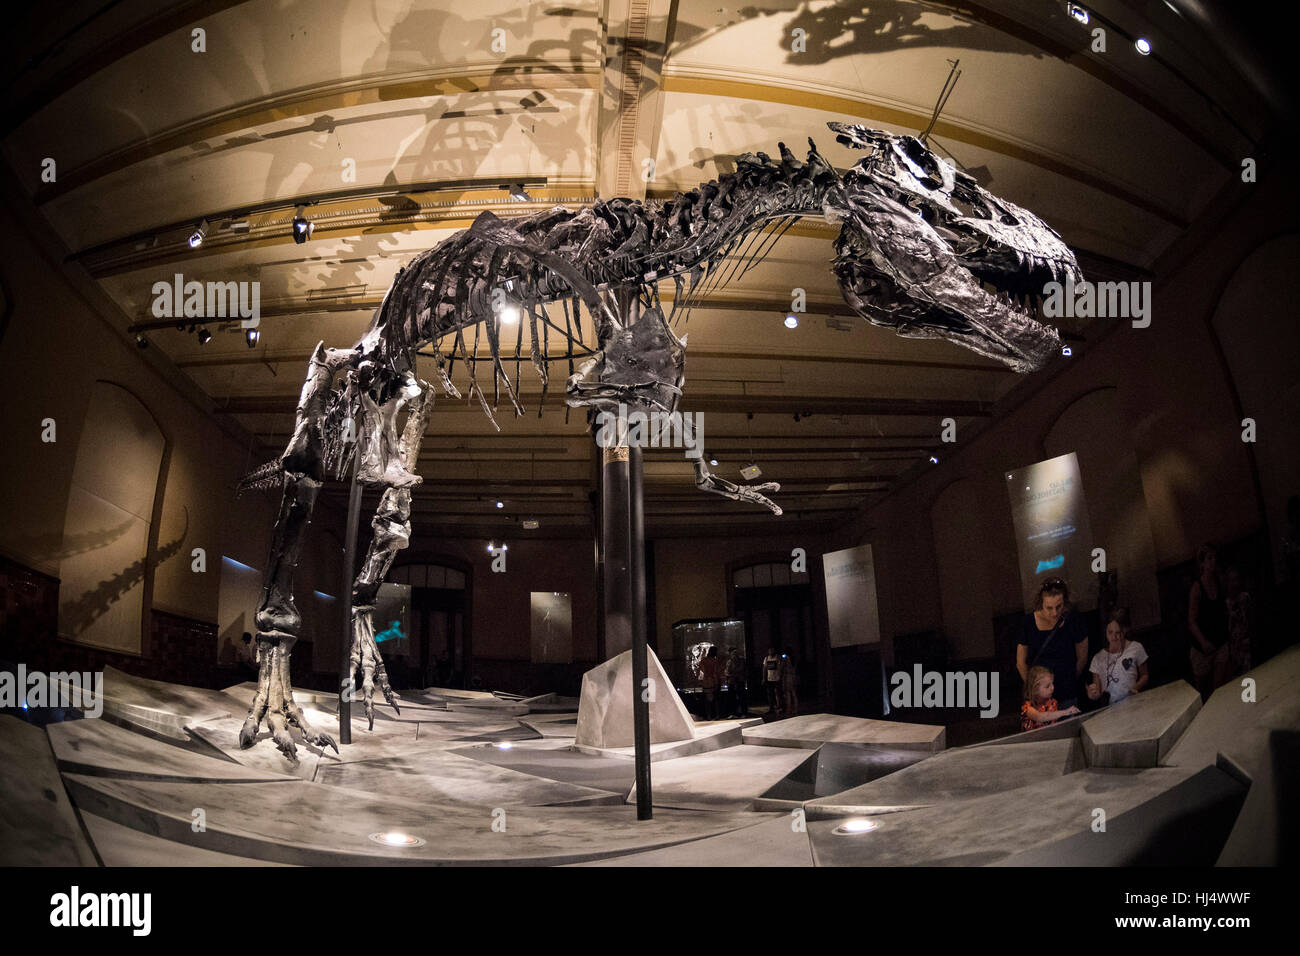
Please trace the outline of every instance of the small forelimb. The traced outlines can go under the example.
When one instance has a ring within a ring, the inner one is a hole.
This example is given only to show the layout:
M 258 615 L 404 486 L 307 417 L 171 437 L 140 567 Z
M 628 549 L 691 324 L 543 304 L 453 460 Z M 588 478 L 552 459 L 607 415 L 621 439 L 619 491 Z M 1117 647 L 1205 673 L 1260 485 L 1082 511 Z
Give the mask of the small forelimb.
M 780 484 L 776 482 L 766 482 L 754 485 L 739 485 L 714 475 L 709 470 L 705 461 L 705 455 L 701 452 L 700 457 L 694 460 L 696 477 L 695 482 L 698 489 L 735 500 L 751 501 L 769 508 L 778 517 L 784 512 L 782 508 L 766 496 L 764 492 L 776 492 L 780 490 Z

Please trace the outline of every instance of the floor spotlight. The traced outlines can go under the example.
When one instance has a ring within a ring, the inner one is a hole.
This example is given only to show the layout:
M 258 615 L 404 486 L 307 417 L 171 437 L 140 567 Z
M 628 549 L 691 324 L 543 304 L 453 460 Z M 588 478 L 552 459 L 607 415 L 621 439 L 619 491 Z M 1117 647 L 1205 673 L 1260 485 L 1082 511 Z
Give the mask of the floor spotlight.
M 520 310 L 518 306 L 507 301 L 500 309 L 498 313 L 498 318 L 501 324 L 514 324 L 518 322 L 520 318 Z
M 526 191 L 522 183 L 516 183 L 507 186 L 509 199 L 516 202 L 529 202 L 533 200 Z
M 931 464 L 938 464 L 939 459 L 935 455 L 931 455 L 928 459 Z
M 201 345 L 207 344 L 211 339 L 211 332 L 205 327 L 200 327 L 197 334 L 198 340 Z
M 498 499 L 495 503 L 496 508 L 500 509 L 504 509 L 504 502 Z
M 260 336 L 259 330 L 255 328 L 246 329 L 245 336 L 248 348 L 252 349 L 257 346 Z
M 295 243 L 304 244 L 310 237 L 314 229 L 314 224 L 305 217 L 304 206 L 298 205 L 295 209 L 295 213 L 292 223 L 292 232 Z
M 715 458 L 711 458 L 709 462 L 710 466 L 714 467 L 718 467 L 718 460 Z
M 1144 38 L 1138 38 L 1135 42 L 1135 47 L 1140 54 L 1146 56 L 1151 52 L 1151 44 Z
M 191 249 L 199 248 L 204 240 L 210 227 L 207 220 L 203 219 L 197 227 L 194 233 L 189 238 L 188 243 Z
M 1090 19 L 1088 11 L 1083 7 L 1074 3 L 1066 3 L 1067 12 L 1073 18 L 1082 25 L 1087 25 Z
M 796 328 L 799 325 L 797 316 L 793 314 L 789 314 L 784 318 L 784 323 L 787 328 L 792 329 Z
M 148 339 L 142 334 L 136 334 L 135 341 L 138 348 L 143 349 L 147 348 L 149 344 Z

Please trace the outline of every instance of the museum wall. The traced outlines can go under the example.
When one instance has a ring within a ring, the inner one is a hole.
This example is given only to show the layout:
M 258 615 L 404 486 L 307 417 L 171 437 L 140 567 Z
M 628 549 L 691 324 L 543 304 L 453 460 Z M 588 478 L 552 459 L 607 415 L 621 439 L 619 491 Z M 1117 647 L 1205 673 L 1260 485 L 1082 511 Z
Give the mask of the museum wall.
M 978 434 L 939 453 L 942 460 L 871 508 L 856 525 L 855 540 L 875 545 L 881 624 L 887 645 L 891 636 L 933 630 L 946 634 L 952 655 L 994 654 L 994 632 L 975 618 L 1022 609 L 1021 587 L 1005 472 L 1071 450 L 1077 451 L 1095 534 L 1110 539 L 1132 575 L 1148 575 L 1188 561 L 1202 541 L 1231 542 L 1261 532 L 1266 508 L 1274 541 L 1279 540 L 1285 497 L 1297 493 L 1297 382 L 1286 370 L 1300 350 L 1294 315 L 1285 319 L 1282 292 L 1293 283 L 1295 242 L 1275 240 L 1296 223 L 1300 204 L 1275 175 L 1270 182 L 1241 186 L 1252 194 L 1231 216 L 1194 225 L 1188 254 L 1166 274 L 1154 277 L 1152 324 L 1143 330 L 1123 323 L 1093 333 L 1067 369 L 1039 388 L 1032 381 Z M 1242 441 L 1242 414 L 1234 404 L 1234 384 L 1262 429 L 1253 448 Z M 1133 589 L 1130 598 L 1147 616 L 1153 613 L 1148 583 Z M 1263 503 L 1252 470 L 1252 450 L 1261 467 Z M 1105 402 L 1085 400 L 1099 389 L 1108 390 Z M 1113 435 L 1111 448 L 1098 447 L 1098 435 Z M 1245 262 L 1251 279 L 1233 278 Z M 1237 375 L 1231 379 L 1223 354 L 1229 355 Z M 978 593 L 987 588 L 988 607 Z
M 175 621 L 202 624 L 203 646 L 179 650 L 168 644 L 170 656 L 215 664 L 223 554 L 257 568 L 264 567 L 277 504 L 267 495 L 251 494 L 235 500 L 234 485 L 248 463 L 248 448 L 201 406 L 202 397 L 154 366 L 148 357 L 107 324 L 121 321 L 91 283 L 71 277 L 60 259 L 66 252 L 7 197 L 0 209 L 0 267 L 13 311 L 0 343 L 0 367 L 4 370 L 6 399 L 0 411 L 7 442 L 4 468 L 0 468 L 0 553 L 12 563 L 35 571 L 33 581 L 59 577 L 64 562 L 82 561 L 101 548 L 103 560 L 90 571 L 100 581 L 85 595 L 60 594 L 60 603 L 80 598 L 89 616 L 104 613 L 126 594 L 144 592 L 148 606 L 172 622 L 164 628 L 155 620 L 148 636 L 123 653 L 92 658 L 128 668 L 164 633 L 174 635 L 189 626 Z M 74 474 L 81 442 L 107 444 L 105 461 L 130 452 L 129 435 L 86 435 L 91 399 L 101 381 L 126 391 L 148 413 L 165 443 L 161 467 L 131 481 L 151 486 L 132 489 L 132 500 L 153 502 L 145 511 L 153 544 L 151 587 L 142 554 L 112 554 L 113 527 L 77 534 L 65 541 Z M 304 566 L 341 565 L 336 548 L 309 547 Z M 316 539 L 336 523 L 338 516 L 320 509 L 310 534 Z M 204 548 L 206 571 L 194 572 L 192 550 Z M 46 419 L 54 420 L 53 442 L 41 440 Z M 136 668 L 158 677 L 156 662 Z M 51 646 L 72 653 L 65 641 Z
M 655 626 L 659 657 L 664 660 L 675 659 L 681 651 L 673 645 L 672 623 L 684 619 L 726 617 L 728 613 L 728 568 L 753 562 L 789 560 L 793 549 L 799 547 L 806 549 L 816 605 L 820 592 L 820 558 L 823 553 L 852 545 L 847 534 L 813 534 L 809 533 L 727 538 L 661 538 L 654 541 L 656 611 Z M 820 612 L 825 612 L 823 600 Z

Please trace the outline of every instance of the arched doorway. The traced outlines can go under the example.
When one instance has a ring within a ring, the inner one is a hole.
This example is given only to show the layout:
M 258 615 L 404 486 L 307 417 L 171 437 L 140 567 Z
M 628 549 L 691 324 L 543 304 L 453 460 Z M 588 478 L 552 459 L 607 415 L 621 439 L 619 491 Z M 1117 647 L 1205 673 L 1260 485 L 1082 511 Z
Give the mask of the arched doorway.
M 469 570 L 438 563 L 411 563 L 392 568 L 388 582 L 410 586 L 410 634 L 391 649 L 384 648 L 386 666 L 392 683 L 396 686 L 423 688 L 433 686 L 466 688 L 472 672 L 472 652 L 468 626 Z
M 771 647 L 781 646 L 796 668 L 801 712 L 806 709 L 805 700 L 819 699 L 819 646 L 814 629 L 812 585 L 807 571 L 792 571 L 790 560 L 757 562 L 732 568 L 730 584 L 732 616 L 744 621 L 750 687 L 760 687 L 758 670 L 760 661 Z

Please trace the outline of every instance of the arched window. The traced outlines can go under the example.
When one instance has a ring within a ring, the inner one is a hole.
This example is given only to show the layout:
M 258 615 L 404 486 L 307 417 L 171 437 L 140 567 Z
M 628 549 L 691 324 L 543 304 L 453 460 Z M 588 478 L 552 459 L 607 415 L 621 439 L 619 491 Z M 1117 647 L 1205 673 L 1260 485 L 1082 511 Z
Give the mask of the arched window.
M 78 642 L 118 652 L 141 654 L 146 575 L 153 572 L 147 555 L 166 439 L 148 409 L 125 388 L 102 380 L 94 384 L 79 441 L 66 511 L 59 575 L 59 634 Z M 154 562 L 176 555 L 180 541 L 160 544 Z

